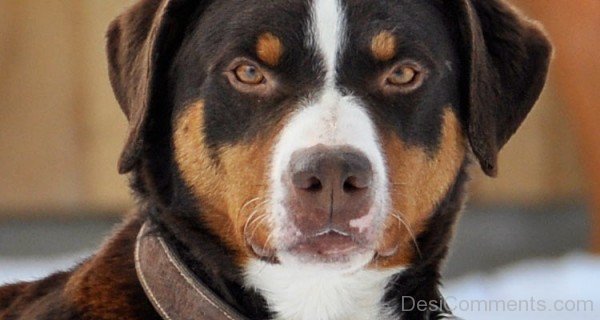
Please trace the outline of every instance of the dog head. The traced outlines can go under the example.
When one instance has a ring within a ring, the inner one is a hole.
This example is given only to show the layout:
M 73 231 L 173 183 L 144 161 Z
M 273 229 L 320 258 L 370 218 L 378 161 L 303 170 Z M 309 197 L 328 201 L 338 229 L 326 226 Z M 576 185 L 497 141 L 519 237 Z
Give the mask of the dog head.
M 220 1 L 143 0 L 112 23 L 107 37 L 111 80 L 119 103 L 130 121 L 129 136 L 119 164 L 120 173 L 135 172 L 139 190 L 174 212 L 194 215 L 228 246 L 242 265 L 257 257 L 274 263 L 320 265 L 334 269 L 391 268 L 409 265 L 416 254 L 415 242 L 473 154 L 488 175 L 496 175 L 498 152 L 522 122 L 543 88 L 551 50 L 547 39 L 537 26 L 521 18 L 514 10 L 499 0 L 366 1 L 350 0 Z

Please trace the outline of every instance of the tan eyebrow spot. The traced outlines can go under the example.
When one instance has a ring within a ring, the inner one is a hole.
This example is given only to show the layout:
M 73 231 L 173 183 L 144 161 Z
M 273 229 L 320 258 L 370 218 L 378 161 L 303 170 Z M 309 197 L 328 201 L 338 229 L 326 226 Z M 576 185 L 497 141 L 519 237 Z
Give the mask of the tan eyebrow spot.
M 396 55 L 397 47 L 397 40 L 395 36 L 389 31 L 383 31 L 373 37 L 371 44 L 371 50 L 373 55 L 375 59 L 382 61 L 388 61 L 392 59 Z
M 270 32 L 266 32 L 259 36 L 256 47 L 256 50 L 258 58 L 270 66 L 275 66 L 279 63 L 284 50 L 281 40 L 276 36 Z

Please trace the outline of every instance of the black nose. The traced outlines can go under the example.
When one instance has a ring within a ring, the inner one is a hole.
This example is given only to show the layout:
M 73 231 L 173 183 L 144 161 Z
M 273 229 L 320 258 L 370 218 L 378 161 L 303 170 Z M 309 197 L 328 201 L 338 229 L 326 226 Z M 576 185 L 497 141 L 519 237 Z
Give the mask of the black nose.
M 297 224 L 304 225 L 308 229 L 317 229 L 331 223 L 337 228 L 347 229 L 350 221 L 367 214 L 372 202 L 372 193 L 373 173 L 372 166 L 368 158 L 360 151 L 348 146 L 336 147 L 330 147 L 319 145 L 314 147 L 298 151 L 292 155 L 289 168 L 291 186 L 294 190 L 292 199 L 298 209 L 295 213 Z

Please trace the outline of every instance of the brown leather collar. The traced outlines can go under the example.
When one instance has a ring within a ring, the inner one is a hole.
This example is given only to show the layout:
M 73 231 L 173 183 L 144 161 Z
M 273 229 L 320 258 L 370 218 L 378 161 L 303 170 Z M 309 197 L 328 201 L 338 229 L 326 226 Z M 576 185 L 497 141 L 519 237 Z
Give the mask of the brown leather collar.
M 150 232 L 149 221 L 142 226 L 137 237 L 135 251 L 135 265 L 138 278 L 148 298 L 164 320 L 246 320 L 242 316 L 218 297 L 192 274 L 157 232 Z

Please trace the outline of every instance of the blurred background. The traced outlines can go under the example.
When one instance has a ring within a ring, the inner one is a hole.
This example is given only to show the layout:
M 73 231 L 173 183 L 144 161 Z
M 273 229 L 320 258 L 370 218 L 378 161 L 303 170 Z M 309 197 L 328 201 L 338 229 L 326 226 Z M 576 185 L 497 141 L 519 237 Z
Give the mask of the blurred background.
M 69 265 L 93 251 L 132 204 L 125 177 L 117 175 L 116 161 L 125 138 L 127 124 L 110 90 L 104 51 L 104 34 L 109 22 L 132 1 L 116 0 L 0 0 L 0 283 L 36 278 Z M 580 313 L 576 319 L 597 318 L 600 314 L 600 280 L 589 280 L 600 273 L 600 262 L 592 253 L 600 253 L 600 130 L 597 126 L 600 122 L 600 0 L 513 0 L 527 15 L 543 23 L 554 42 L 556 51 L 548 84 L 539 102 L 518 133 L 503 150 L 500 160 L 500 176 L 496 179 L 485 178 L 474 166 L 469 205 L 459 225 L 446 270 L 448 293 L 461 298 L 511 298 L 536 294 L 545 299 L 587 298 L 595 301 L 595 311 Z M 476 314 L 477 319 L 504 319 L 506 314 Z M 535 319 L 532 314 L 510 313 L 512 318 Z M 565 295 L 548 297 L 549 292 Z M 476 315 L 468 310 L 458 314 Z M 543 315 L 547 319 L 556 313 Z

